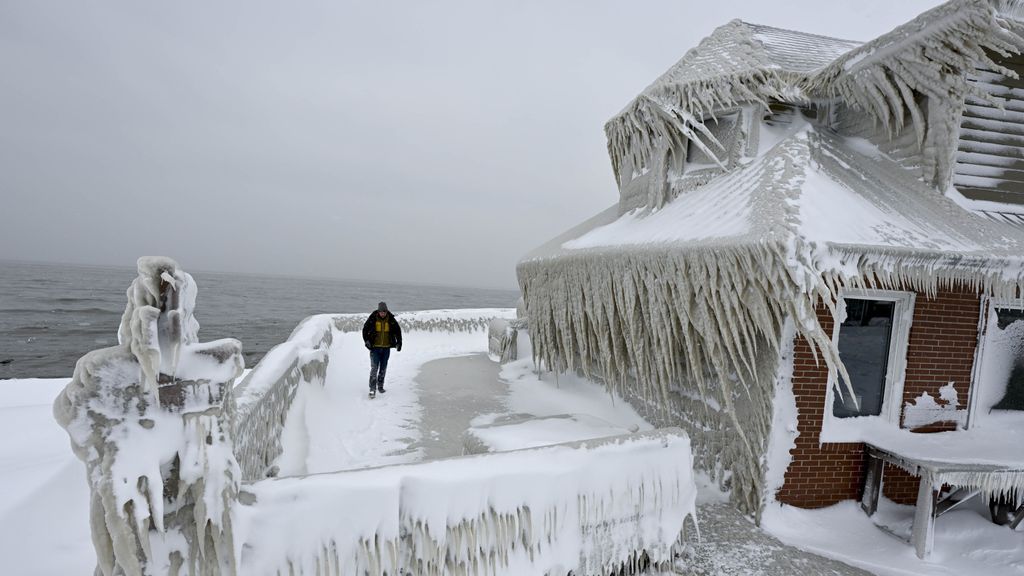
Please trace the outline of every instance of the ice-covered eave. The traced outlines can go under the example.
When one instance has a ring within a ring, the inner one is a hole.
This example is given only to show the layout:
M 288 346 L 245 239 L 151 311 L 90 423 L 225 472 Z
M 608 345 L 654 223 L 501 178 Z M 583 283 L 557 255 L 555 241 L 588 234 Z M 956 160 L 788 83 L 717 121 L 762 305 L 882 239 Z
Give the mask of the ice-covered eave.
M 934 296 L 940 288 L 967 290 L 998 298 L 1017 298 L 1024 286 L 1024 255 L 986 255 L 973 252 L 956 252 L 919 248 L 838 244 L 826 243 L 815 256 L 816 265 L 831 284 L 853 287 L 870 287 L 910 289 Z
M 721 406 L 743 454 L 743 486 L 737 489 L 744 506 L 751 512 L 758 510 L 763 492 L 758 480 L 771 417 L 770 407 L 760 406 L 747 416 L 739 417 L 734 404 L 739 397 L 768 399 L 774 378 L 765 375 L 759 358 L 777 356 L 786 337 L 782 328 L 789 320 L 831 368 L 846 375 L 829 335 L 822 330 L 814 310 L 817 301 L 831 301 L 826 284 L 792 263 L 801 259 L 791 239 L 742 242 L 724 241 L 697 246 L 672 243 L 608 247 L 603 249 L 559 250 L 520 261 L 517 271 L 529 322 L 534 358 L 547 368 L 558 371 L 579 371 L 616 389 L 629 385 L 633 393 L 663 406 L 670 406 L 673 387 L 682 387 Z
M 781 349 L 781 328 L 786 319 L 793 319 L 798 334 L 819 351 L 824 362 L 839 373 L 844 386 L 849 380 L 830 335 L 821 328 L 816 308 L 823 304 L 834 317 L 841 287 L 859 287 L 913 290 L 935 295 L 940 288 L 966 290 L 999 298 L 1016 298 L 1024 285 L 1024 255 L 989 255 L 918 248 L 807 242 L 780 234 L 773 238 L 744 237 L 690 242 L 612 246 L 574 250 L 560 248 L 534 254 L 519 263 L 517 271 L 530 322 L 534 355 L 552 370 L 578 370 L 606 381 L 613 388 L 625 382 L 636 382 L 648 397 L 667 400 L 669 383 L 690 382 L 701 394 L 725 404 L 729 386 L 759 386 L 755 360 L 759 345 Z M 631 330 L 639 321 L 645 324 L 641 331 Z
M 718 158 L 723 149 L 705 125 L 705 121 L 727 110 L 749 104 L 759 104 L 766 107 L 771 100 L 800 103 L 811 102 L 812 75 L 771 67 L 758 67 L 739 73 L 719 75 L 681 84 L 664 83 L 652 86 L 636 97 L 618 114 L 607 122 L 604 127 L 608 143 L 608 148 L 616 180 L 622 182 L 622 169 L 628 165 L 635 171 L 642 166 L 650 166 L 656 161 L 659 151 L 663 153 L 670 148 L 685 150 L 686 141 L 692 142 L 711 158 Z

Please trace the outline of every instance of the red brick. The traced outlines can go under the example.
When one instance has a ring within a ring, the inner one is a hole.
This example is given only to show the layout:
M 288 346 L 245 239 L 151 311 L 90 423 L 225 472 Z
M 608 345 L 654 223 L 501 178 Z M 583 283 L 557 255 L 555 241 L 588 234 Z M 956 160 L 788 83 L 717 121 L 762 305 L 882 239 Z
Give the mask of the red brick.
M 842 500 L 858 498 L 865 470 L 865 458 L 863 444 L 841 443 L 819 445 L 827 382 L 827 369 L 823 360 L 816 362 L 807 343 L 799 338 L 795 345 L 793 388 L 799 413 L 796 446 L 792 452 L 793 460 L 786 474 L 784 484 L 775 497 L 780 501 L 802 507 L 813 508 L 831 505 Z M 934 299 L 918 292 L 909 339 L 903 398 L 903 405 L 925 392 L 937 398 L 939 388 L 951 381 L 955 382 L 961 404 L 966 405 L 978 333 L 980 299 L 977 294 L 964 291 L 941 290 Z M 884 475 L 884 494 L 898 502 L 913 503 L 916 497 L 917 479 L 900 469 L 887 466 Z M 832 320 L 824 306 L 818 306 L 819 321 L 827 333 L 831 332 Z M 922 432 L 950 429 L 947 424 L 926 427 Z

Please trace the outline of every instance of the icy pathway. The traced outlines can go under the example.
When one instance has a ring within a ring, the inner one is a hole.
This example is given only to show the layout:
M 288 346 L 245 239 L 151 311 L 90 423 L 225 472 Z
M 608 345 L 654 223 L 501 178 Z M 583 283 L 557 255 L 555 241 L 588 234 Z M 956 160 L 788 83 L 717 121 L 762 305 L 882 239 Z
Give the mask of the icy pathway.
M 508 385 L 498 379 L 499 365 L 483 353 L 471 356 L 440 359 L 425 364 L 416 379 L 423 411 L 420 427 L 422 433 L 419 445 L 423 452 L 424 459 L 432 459 L 463 455 L 463 434 L 470 427 L 471 421 L 479 415 L 506 411 L 505 397 L 508 393 Z
M 415 381 L 421 367 L 434 360 L 487 352 L 487 335 L 483 332 L 434 333 L 411 331 L 403 334 L 403 352 L 392 350 L 385 385 L 386 393 L 372 400 L 368 398 L 369 355 L 358 333 L 335 333 L 324 389 L 304 388 L 292 409 L 303 413 L 309 432 L 308 439 L 290 426 L 281 439 L 287 448 L 281 463 L 282 475 L 301 473 L 304 461 L 307 472 L 314 473 L 413 462 L 423 458 L 423 450 L 417 447 L 422 435 L 419 424 L 422 412 L 418 387 Z

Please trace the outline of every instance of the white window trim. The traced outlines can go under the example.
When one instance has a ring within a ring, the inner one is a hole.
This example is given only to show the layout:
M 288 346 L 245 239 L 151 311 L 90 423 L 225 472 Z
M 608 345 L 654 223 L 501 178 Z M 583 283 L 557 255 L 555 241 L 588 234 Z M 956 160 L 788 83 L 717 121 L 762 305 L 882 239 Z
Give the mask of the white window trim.
M 840 316 L 834 324 L 832 339 L 833 344 L 838 346 L 841 324 L 845 317 L 845 298 L 886 301 L 894 303 L 893 320 L 883 402 L 880 415 L 839 418 L 833 416 L 833 407 L 835 388 L 838 382 L 838 374 L 834 371 L 830 371 L 827 387 L 821 436 L 823 442 L 847 442 L 860 440 L 856 423 L 867 421 L 877 421 L 898 427 L 901 419 L 909 339 L 916 299 L 916 294 L 912 292 L 902 291 L 867 289 L 840 289 L 839 296 L 841 308 Z

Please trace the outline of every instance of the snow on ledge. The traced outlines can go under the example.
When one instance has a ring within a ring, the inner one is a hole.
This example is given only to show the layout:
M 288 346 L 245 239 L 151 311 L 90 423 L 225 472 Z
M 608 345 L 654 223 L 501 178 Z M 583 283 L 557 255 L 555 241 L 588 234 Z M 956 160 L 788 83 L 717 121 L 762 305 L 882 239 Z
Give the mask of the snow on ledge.
M 317 573 L 318 567 L 329 566 L 344 574 L 414 573 L 424 575 L 462 573 L 471 566 L 487 566 L 481 573 L 542 574 L 547 572 L 609 574 L 634 561 L 643 550 L 657 566 L 671 561 L 687 516 L 694 517 L 696 497 L 689 438 L 678 428 L 511 452 L 448 459 L 415 464 L 264 481 L 249 486 L 254 503 L 236 508 L 236 541 L 241 557 L 240 574 Z

